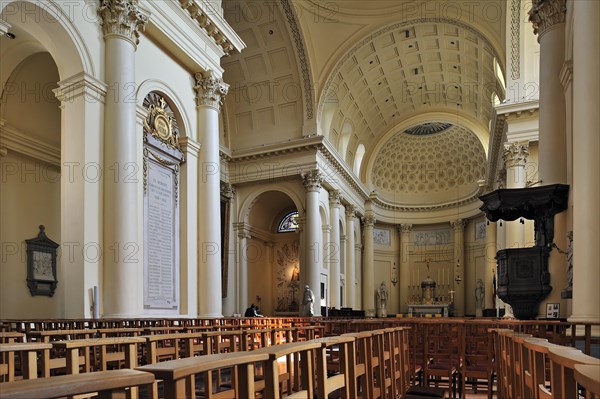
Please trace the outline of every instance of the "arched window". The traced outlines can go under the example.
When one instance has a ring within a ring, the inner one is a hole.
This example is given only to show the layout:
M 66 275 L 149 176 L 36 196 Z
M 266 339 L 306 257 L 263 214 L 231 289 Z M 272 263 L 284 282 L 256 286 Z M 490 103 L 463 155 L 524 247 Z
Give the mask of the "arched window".
M 342 158 L 346 160 L 347 149 L 348 151 L 348 146 L 351 136 L 353 129 L 351 122 L 348 120 L 346 120 L 343 126 L 341 134 L 341 147 L 340 149 Z
M 359 144 L 358 148 L 357 148 L 354 160 L 354 172 L 358 177 L 359 175 L 362 162 L 365 152 L 365 147 L 363 144 Z
M 497 78 L 500 83 L 504 91 L 506 88 L 506 84 L 503 72 L 502 71 L 501 67 L 496 58 L 495 57 L 493 61 L 494 65 L 494 70 Z
M 280 233 L 288 232 L 292 232 L 296 231 L 299 227 L 297 220 L 298 216 L 298 212 L 296 210 L 285 215 L 279 223 L 277 231 Z

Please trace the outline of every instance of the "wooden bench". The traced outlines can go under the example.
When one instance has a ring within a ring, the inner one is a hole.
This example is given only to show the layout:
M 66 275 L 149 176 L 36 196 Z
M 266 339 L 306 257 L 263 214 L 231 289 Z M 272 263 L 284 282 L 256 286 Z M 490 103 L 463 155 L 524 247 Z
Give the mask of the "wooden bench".
M 315 350 L 321 347 L 321 343 L 316 340 L 310 340 L 266 347 L 255 350 L 251 353 L 268 354 L 268 361 L 265 361 L 265 385 L 263 397 L 268 398 L 277 398 L 284 397 L 312 399 L 314 396 L 314 362 Z M 277 359 L 286 357 L 286 369 L 280 373 L 280 367 Z M 289 369 L 290 357 L 300 360 L 299 366 L 294 365 L 291 370 Z M 281 384 L 285 381 L 287 394 L 282 396 Z M 295 379 L 295 383 L 291 382 Z
M 596 365 L 574 364 L 574 373 L 575 379 L 579 385 L 585 388 L 586 392 L 585 399 L 600 399 L 600 365 Z
M 7 358 L 7 363 L 0 364 L 0 376 L 6 375 L 8 382 L 15 381 L 15 353 L 21 353 L 20 361 L 21 371 L 23 379 L 33 379 L 37 378 L 38 371 L 37 362 L 37 352 L 42 351 L 45 353 L 49 352 L 52 347 L 52 344 L 42 343 L 10 343 L 5 344 L 0 344 L 0 354 Z M 42 375 L 45 377 L 49 377 L 49 375 Z
M 79 352 L 81 349 L 85 353 L 89 353 L 90 349 L 100 347 L 100 364 L 98 365 L 99 371 L 107 370 L 108 363 L 115 360 L 120 362 L 122 357 L 124 360 L 124 367 L 132 369 L 137 366 L 137 345 L 145 343 L 146 339 L 139 337 L 116 337 L 112 338 L 105 338 L 87 339 L 53 342 L 52 345 L 56 348 L 63 349 L 66 353 L 66 368 L 67 374 L 78 374 L 82 365 L 84 373 L 92 370 L 91 364 L 80 364 L 80 359 Z M 107 346 L 118 346 L 119 349 L 113 352 L 107 352 Z
M 333 392 L 340 391 L 341 398 L 354 398 L 357 396 L 355 392 L 350 392 L 350 381 L 349 370 L 354 367 L 355 358 L 351 356 L 352 352 L 351 348 L 354 344 L 355 338 L 351 336 L 348 335 L 331 337 L 317 340 L 321 343 L 321 347 L 317 351 L 316 365 L 317 377 L 317 398 L 327 398 Z M 327 351 L 334 348 L 336 349 L 339 357 L 337 364 L 337 370 L 332 374 L 328 364 L 328 356 Z M 332 376 L 327 377 L 331 372 Z
M 255 390 L 254 381 L 254 363 L 269 360 L 269 354 L 252 352 L 239 352 L 223 354 L 216 354 L 168 361 L 136 368 L 154 374 L 155 378 L 162 380 L 164 385 L 164 398 L 196 398 L 195 376 L 199 374 L 211 375 L 212 371 L 228 367 L 236 367 L 238 371 L 238 380 L 232 387 L 234 398 L 253 398 Z M 213 393 L 212 381 L 209 377 L 205 382 L 205 399 L 224 396 Z
M 554 346 L 549 348 L 549 353 L 551 377 L 551 389 L 549 393 L 544 387 L 540 387 L 544 395 L 550 395 L 551 398 L 578 398 L 577 384 L 574 375 L 574 366 L 579 364 L 600 366 L 600 359 L 589 356 L 576 349 L 559 346 Z
M 0 398 L 5 399 L 50 399 L 98 392 L 98 398 L 103 399 L 124 398 L 128 388 L 132 388 L 152 384 L 154 378 L 153 374 L 134 370 L 125 369 L 81 374 L 56 376 L 47 378 L 24 380 L 0 384 Z

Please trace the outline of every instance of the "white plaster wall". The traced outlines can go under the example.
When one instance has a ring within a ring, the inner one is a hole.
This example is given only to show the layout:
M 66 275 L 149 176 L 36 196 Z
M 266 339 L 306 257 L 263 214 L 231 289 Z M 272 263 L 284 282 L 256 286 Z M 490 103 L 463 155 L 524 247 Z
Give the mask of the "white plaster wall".
M 27 286 L 26 240 L 37 237 L 39 225 L 44 225 L 47 237 L 61 245 L 60 198 L 60 173 L 56 167 L 10 152 L 6 157 L 0 157 L 1 182 L 0 187 L 0 243 L 2 250 L 0 273 L 0 319 L 13 318 L 59 318 L 64 316 L 63 307 L 63 292 L 67 288 L 64 283 L 64 276 L 57 267 L 58 286 L 53 297 L 41 296 L 32 297 Z M 59 256 L 68 256 L 68 252 L 59 247 Z

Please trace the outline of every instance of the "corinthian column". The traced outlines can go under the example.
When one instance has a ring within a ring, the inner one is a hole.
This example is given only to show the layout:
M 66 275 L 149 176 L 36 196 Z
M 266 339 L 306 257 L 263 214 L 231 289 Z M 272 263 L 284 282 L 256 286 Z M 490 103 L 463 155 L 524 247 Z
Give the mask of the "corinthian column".
M 305 250 L 305 259 L 306 283 L 314 293 L 316 298 L 320 298 L 320 272 L 322 265 L 322 254 L 323 246 L 320 231 L 320 224 L 319 204 L 318 200 L 323 178 L 318 170 L 307 172 L 303 177 L 303 182 L 306 192 Z M 319 305 L 315 307 L 318 309 Z
M 223 97 L 227 94 L 229 86 L 211 72 L 195 74 L 196 107 L 198 124 L 197 129 L 198 140 L 202 146 L 199 162 L 199 184 L 198 207 L 199 229 L 198 233 L 200 258 L 199 263 L 198 279 L 199 304 L 198 308 L 199 316 L 206 317 L 222 317 L 221 252 L 220 242 L 221 238 L 220 203 L 220 170 L 219 147 L 219 123 L 218 119 Z
M 539 179 L 543 185 L 554 184 L 567 184 L 566 104 L 564 91 L 561 79 L 561 73 L 565 60 L 565 34 L 566 0 L 533 0 L 529 15 L 534 28 L 534 33 L 539 35 L 540 52 L 539 139 L 538 159 L 539 163 Z M 560 300 L 560 288 L 564 287 L 565 281 L 565 257 L 556 251 L 551 251 L 548 261 L 548 269 L 552 277 L 552 284 L 555 288 L 540 306 L 539 314 L 543 314 L 545 310 L 545 302 L 562 302 L 561 309 L 566 309 L 565 302 Z M 554 243 L 560 248 L 566 248 L 567 212 L 562 212 L 554 216 Z M 571 4 L 575 5 L 580 0 L 575 0 Z M 598 76 L 597 72 L 594 78 L 597 82 Z M 588 36 L 586 31 L 582 36 Z M 588 90 L 587 86 L 584 91 Z
M 575 322 L 600 322 L 600 291 L 597 286 L 600 279 L 600 268 L 598 264 L 600 257 L 600 239 L 598 217 L 598 205 L 600 201 L 600 186 L 598 179 L 600 172 L 600 159 L 598 152 L 600 145 L 600 136 L 597 131 L 600 124 L 600 80 L 597 75 L 600 68 L 599 50 L 600 46 L 600 1 L 575 1 L 569 3 L 573 5 L 574 33 L 577 39 L 573 47 L 573 151 L 574 156 L 573 169 L 573 291 L 572 314 L 569 320 Z
M 138 222 L 137 195 L 139 184 L 132 184 L 141 181 L 141 176 L 137 175 L 131 180 L 131 171 L 136 171 L 140 169 L 136 163 L 136 142 L 142 138 L 136 136 L 136 103 L 130 99 L 135 97 L 135 53 L 140 35 L 148 21 L 148 17 L 140 9 L 137 0 L 103 0 L 98 9 L 105 42 L 105 80 L 109 88 L 105 101 L 104 118 L 104 164 L 106 171 L 104 182 L 104 245 L 105 249 L 104 264 L 104 315 L 125 317 L 140 314 L 142 294 L 134 283 L 142 278 L 140 274 L 143 267 L 142 251 L 138 239 Z
M 355 240 L 354 231 L 355 209 L 355 205 L 347 205 L 345 210 L 346 218 L 346 235 L 347 239 L 346 244 L 346 283 L 347 307 L 354 309 L 356 301 L 355 298 L 356 294 L 355 289 L 356 272 L 355 257 Z
M 538 155 L 539 165 L 539 179 L 545 184 L 566 183 L 567 174 L 566 159 L 565 99 L 560 75 L 565 59 L 565 26 L 566 0 L 533 0 L 529 16 L 534 28 L 534 33 L 539 35 L 540 50 L 539 127 L 539 151 Z
M 373 231 L 376 218 L 371 214 L 367 214 L 364 219 L 364 253 L 363 276 L 362 283 L 363 281 L 363 310 L 367 311 L 372 310 L 376 312 L 375 302 L 374 267 L 374 242 Z
M 506 169 L 506 180 L 507 188 L 526 188 L 526 174 L 525 167 L 529 153 L 528 149 L 529 147 L 528 142 L 514 142 L 505 145 L 503 156 Z M 506 246 L 516 248 L 525 247 L 525 229 L 523 224 L 518 220 L 507 222 L 506 230 L 507 234 L 506 239 Z
M 397 226 L 400 237 L 399 259 L 400 273 L 400 305 L 402 313 L 408 313 L 409 286 L 412 282 L 410 280 L 410 260 L 409 255 L 410 235 L 412 228 L 412 224 L 401 224 Z
M 338 190 L 334 190 L 329 193 L 330 213 L 330 223 L 331 227 L 329 251 L 330 283 L 330 306 L 336 309 L 340 308 L 341 299 L 340 296 L 340 258 L 341 252 L 340 237 L 339 220 L 340 194 Z
M 464 316 L 465 312 L 465 281 L 464 266 L 465 262 L 464 255 L 464 228 L 466 224 L 465 220 L 460 219 L 450 222 L 454 232 L 454 267 L 453 265 L 454 273 L 454 288 L 455 292 L 454 297 L 454 307 L 456 316 Z

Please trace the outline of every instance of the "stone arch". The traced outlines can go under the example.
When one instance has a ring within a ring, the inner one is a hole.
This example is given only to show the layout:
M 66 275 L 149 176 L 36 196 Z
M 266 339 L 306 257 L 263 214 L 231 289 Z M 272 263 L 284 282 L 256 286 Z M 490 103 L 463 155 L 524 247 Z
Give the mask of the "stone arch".
M 300 217 L 304 217 L 304 209 L 303 202 L 295 192 L 286 187 L 276 185 L 274 186 L 269 186 L 258 189 L 250 194 L 242 203 L 239 209 L 238 218 L 238 222 L 243 222 L 248 223 L 251 210 L 253 206 L 258 200 L 262 194 L 270 191 L 274 191 L 283 193 L 290 197 L 299 213 Z
M 28 35 L 29 39 L 20 49 L 16 56 L 11 56 L 10 63 L 16 65 L 28 56 L 43 48 L 51 54 L 57 65 L 61 80 L 83 72 L 91 76 L 96 76 L 96 72 L 89 49 L 79 30 L 73 20 L 74 15 L 69 15 L 56 1 L 38 2 L 24 1 L 20 0 L 3 2 L 0 12 L 0 18 L 12 26 L 9 32 L 13 29 Z M 69 14 L 78 12 L 69 8 Z M 6 64 L 7 70 L 12 70 L 11 66 Z M 89 9 L 89 5 L 81 6 Z

